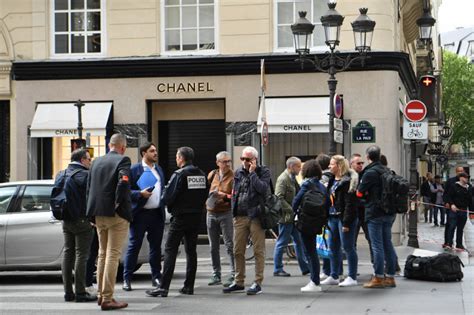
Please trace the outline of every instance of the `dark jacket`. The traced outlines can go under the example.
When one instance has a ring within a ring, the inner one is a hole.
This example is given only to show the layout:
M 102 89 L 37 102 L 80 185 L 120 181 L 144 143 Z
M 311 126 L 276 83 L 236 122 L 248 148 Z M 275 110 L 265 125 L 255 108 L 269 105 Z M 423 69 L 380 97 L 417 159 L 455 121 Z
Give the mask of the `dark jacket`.
M 129 181 L 131 161 L 129 157 L 121 155 L 114 151 L 110 151 L 109 153 L 103 156 L 96 158 L 91 165 L 87 188 L 87 217 L 104 216 L 112 217 L 116 214 L 128 221 L 132 220 L 131 208 L 130 187 Z
M 260 203 L 268 192 L 270 188 L 271 178 L 271 173 L 268 167 L 264 166 L 258 166 L 254 172 L 250 173 L 242 167 L 239 167 L 234 174 L 234 180 L 232 197 L 231 206 L 234 216 L 237 216 L 238 201 L 239 197 L 239 192 L 241 188 L 241 184 L 244 177 L 248 176 L 250 181 L 249 194 L 249 215 L 253 217 L 260 215 Z
M 460 183 L 456 182 L 449 192 L 449 196 L 450 204 L 453 204 L 458 208 L 462 210 L 472 210 L 472 188 L 469 184 L 467 187 L 462 187 Z
M 382 190 L 382 185 L 381 174 L 385 171 L 385 167 L 378 161 L 377 162 L 373 162 L 365 167 L 360 183 L 358 187 L 357 193 L 360 198 L 364 198 L 365 214 L 365 220 L 367 221 L 372 218 L 380 217 L 386 215 L 382 208 L 380 206 L 380 202 Z
M 178 216 L 184 214 L 193 214 L 200 213 L 204 210 L 205 202 L 207 198 L 209 190 L 209 184 L 207 180 L 206 175 L 201 169 L 191 164 L 187 164 L 174 172 L 164 189 L 162 197 L 162 204 L 167 205 L 168 209 L 168 212 L 174 216 Z
M 131 197 L 132 216 L 135 217 L 135 216 L 142 211 L 148 199 L 141 196 L 141 190 L 137 183 L 144 171 L 143 167 L 142 162 L 132 165 L 130 172 Z M 160 178 L 162 193 L 164 188 L 165 182 L 164 175 L 161 167 L 157 164 L 155 164 L 155 169 L 159 175 Z M 162 207 L 162 203 L 160 201 L 159 209 L 164 213 Z
M 356 195 L 356 191 L 358 183 L 358 174 L 354 171 L 350 169 L 349 173 L 345 174 L 341 179 L 335 191 L 335 195 L 334 206 L 338 213 L 340 213 L 339 218 L 341 218 L 344 227 L 349 227 L 354 221 L 358 216 L 358 203 Z M 334 176 L 329 182 L 328 187 L 328 194 L 335 181 Z
M 295 214 L 298 214 L 299 208 L 302 200 L 305 193 L 311 189 L 312 189 L 313 184 L 315 186 L 322 192 L 326 195 L 326 208 L 329 209 L 329 195 L 327 194 L 327 190 L 325 186 L 322 184 L 318 178 L 314 177 L 315 178 L 306 179 L 302 184 L 300 189 L 293 200 L 292 207 Z
M 87 205 L 86 200 L 86 196 L 87 180 L 89 172 L 86 167 L 79 163 L 70 163 L 66 169 L 66 173 L 69 177 L 74 171 L 79 170 L 73 177 L 69 179 L 68 185 L 69 191 L 68 189 L 67 200 L 68 209 L 74 217 L 71 218 L 65 217 L 64 221 L 69 221 L 86 218 L 86 209 Z
M 443 201 L 451 205 L 453 203 L 450 197 L 451 190 L 454 188 L 455 183 L 459 181 L 459 177 L 457 176 L 456 176 L 449 178 L 446 182 L 445 186 L 445 190 L 443 196 Z
M 432 196 L 432 195 L 430 187 L 430 181 L 426 179 L 425 179 L 422 184 L 420 188 L 420 192 L 421 196 L 429 198 L 433 197 Z

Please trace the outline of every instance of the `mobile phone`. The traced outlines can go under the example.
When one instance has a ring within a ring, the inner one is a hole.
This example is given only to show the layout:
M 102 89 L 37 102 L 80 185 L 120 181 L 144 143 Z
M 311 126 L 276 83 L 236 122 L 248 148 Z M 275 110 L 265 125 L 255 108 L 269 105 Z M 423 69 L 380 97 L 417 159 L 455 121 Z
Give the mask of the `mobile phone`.
M 146 189 L 148 192 L 152 192 L 155 188 L 155 186 L 151 186 Z

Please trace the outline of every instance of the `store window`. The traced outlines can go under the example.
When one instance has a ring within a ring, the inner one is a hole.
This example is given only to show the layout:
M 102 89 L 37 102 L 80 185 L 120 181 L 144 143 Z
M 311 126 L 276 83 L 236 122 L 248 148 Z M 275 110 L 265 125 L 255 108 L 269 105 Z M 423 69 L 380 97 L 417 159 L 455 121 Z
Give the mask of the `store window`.
M 312 22 L 315 26 L 310 43 L 312 50 L 325 50 L 325 43 L 324 30 L 320 21 L 320 17 L 326 13 L 328 9 L 327 4 L 327 0 L 275 0 L 275 19 L 276 23 L 275 28 L 275 50 L 284 51 L 289 51 L 294 52 L 293 35 L 291 31 L 291 25 L 295 23 L 299 16 L 298 11 L 307 11 L 306 18 Z
M 215 0 L 164 0 L 163 21 L 164 42 L 162 46 L 165 53 L 182 52 L 190 53 L 194 52 L 203 53 L 212 53 L 216 51 L 216 9 Z
M 53 155 L 54 159 L 53 168 L 53 172 L 54 176 L 61 170 L 65 169 L 71 161 L 70 162 L 71 152 L 71 140 L 75 138 L 72 137 L 57 137 L 53 139 Z M 106 153 L 106 149 L 105 136 L 90 136 L 90 147 L 93 148 L 93 158 L 107 154 Z
M 103 43 L 104 25 L 104 0 L 52 0 L 53 11 L 52 26 L 53 33 L 52 46 L 53 55 L 60 56 L 89 55 L 101 55 L 104 51 Z

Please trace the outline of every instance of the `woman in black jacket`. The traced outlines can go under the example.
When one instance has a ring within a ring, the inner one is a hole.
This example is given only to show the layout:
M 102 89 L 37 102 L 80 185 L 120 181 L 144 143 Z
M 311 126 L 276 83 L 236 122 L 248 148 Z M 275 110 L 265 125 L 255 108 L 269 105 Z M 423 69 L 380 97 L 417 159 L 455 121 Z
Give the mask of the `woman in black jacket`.
M 328 193 L 330 194 L 329 225 L 331 236 L 329 244 L 331 252 L 330 256 L 331 266 L 331 275 L 325 280 L 320 284 L 333 285 L 338 285 L 344 287 L 357 285 L 357 270 L 358 258 L 355 246 L 355 235 L 358 223 L 356 192 L 358 181 L 358 174 L 350 168 L 347 160 L 342 155 L 336 155 L 331 158 L 329 168 L 334 176 L 330 181 L 328 185 Z M 347 255 L 348 265 L 348 276 L 343 282 L 339 283 L 339 273 L 342 253 L 341 246 Z

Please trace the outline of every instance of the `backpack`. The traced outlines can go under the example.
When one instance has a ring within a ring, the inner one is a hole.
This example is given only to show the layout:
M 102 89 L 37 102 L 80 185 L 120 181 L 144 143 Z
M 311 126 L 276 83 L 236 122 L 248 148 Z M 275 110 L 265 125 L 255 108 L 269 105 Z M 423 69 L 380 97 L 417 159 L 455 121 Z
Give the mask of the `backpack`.
M 263 229 L 272 229 L 276 227 L 281 218 L 282 214 L 282 210 L 281 203 L 278 197 L 274 193 L 274 189 L 273 184 L 270 178 L 270 190 L 260 201 L 260 215 L 259 217 L 261 225 Z M 261 174 L 261 169 L 257 169 L 257 174 L 260 178 Z
M 404 275 L 406 278 L 430 281 L 446 282 L 453 281 L 459 281 L 463 278 L 463 274 L 461 266 L 464 267 L 463 263 L 458 256 L 446 253 L 442 253 L 435 256 L 429 257 L 422 257 L 410 255 L 407 258 L 404 271 Z
M 323 227 L 327 225 L 327 220 L 326 197 L 324 193 L 318 188 L 313 184 L 311 184 L 311 189 L 304 193 L 298 212 L 298 217 L 295 226 L 301 233 L 306 234 L 314 235 L 318 234 L 322 234 Z
M 380 206 L 386 214 L 406 213 L 408 210 L 408 200 L 409 184 L 407 180 L 393 171 L 388 168 L 385 168 L 384 171 L 380 173 L 382 185 L 381 190 Z
M 67 189 L 69 181 L 73 176 L 81 171 L 81 169 L 75 169 L 69 176 L 66 169 L 58 173 L 56 177 L 54 185 L 51 194 L 50 204 L 53 217 L 58 220 L 71 219 L 75 217 L 68 208 L 67 203 Z

